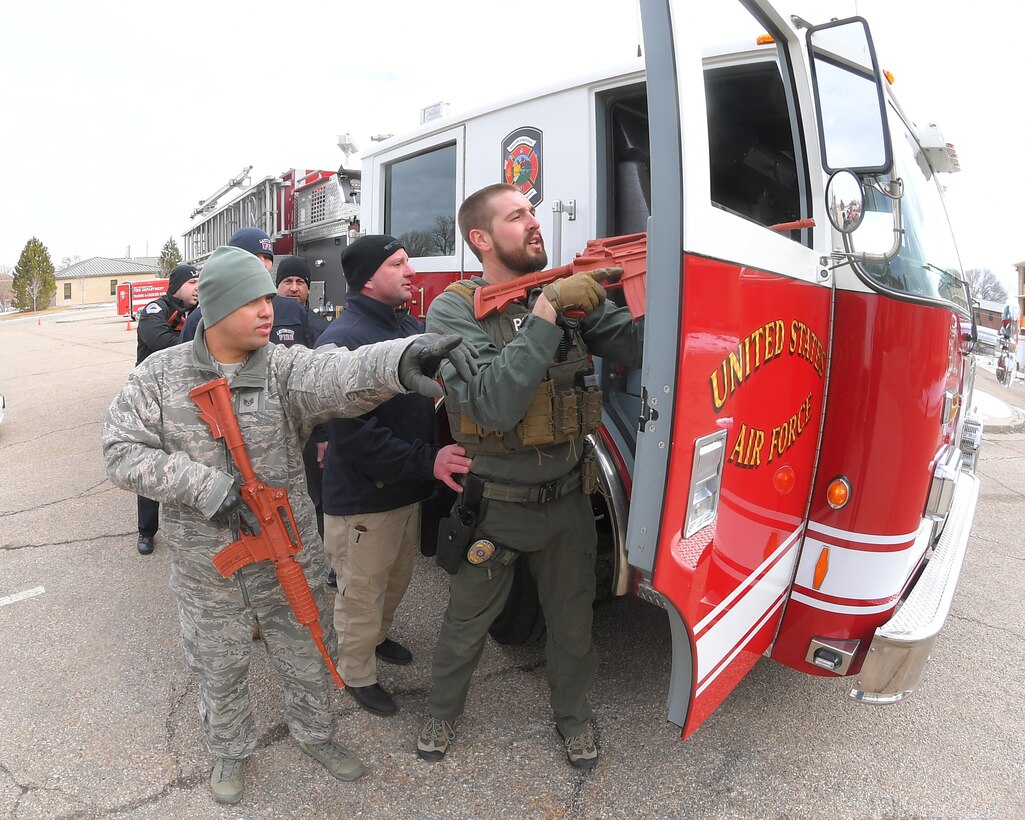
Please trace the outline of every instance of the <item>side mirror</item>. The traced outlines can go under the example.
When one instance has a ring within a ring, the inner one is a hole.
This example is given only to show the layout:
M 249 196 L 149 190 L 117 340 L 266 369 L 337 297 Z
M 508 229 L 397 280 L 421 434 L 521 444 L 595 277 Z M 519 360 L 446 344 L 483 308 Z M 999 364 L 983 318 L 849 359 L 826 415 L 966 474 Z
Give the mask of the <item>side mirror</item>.
M 835 229 L 846 234 L 852 233 L 860 226 L 864 218 L 865 195 L 860 179 L 851 171 L 843 170 L 835 173 L 829 178 L 826 191 L 828 218 Z
M 809 28 L 807 39 L 813 88 L 819 114 L 818 126 L 824 167 L 830 172 L 846 169 L 863 174 L 880 174 L 889 171 L 892 161 L 892 147 L 886 121 L 885 100 L 877 61 L 868 26 L 864 19 L 856 17 Z

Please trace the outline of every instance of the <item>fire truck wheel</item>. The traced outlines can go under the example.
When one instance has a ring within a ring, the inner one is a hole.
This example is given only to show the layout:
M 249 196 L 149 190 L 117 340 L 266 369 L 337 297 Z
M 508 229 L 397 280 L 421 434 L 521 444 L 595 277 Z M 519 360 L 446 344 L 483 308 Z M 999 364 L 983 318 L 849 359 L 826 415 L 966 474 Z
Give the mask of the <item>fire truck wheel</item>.
M 492 638 L 499 644 L 516 646 L 528 645 L 538 642 L 545 634 L 546 629 L 544 615 L 539 603 L 536 583 L 530 572 L 528 562 L 519 559 L 514 565 L 514 578 L 508 601 L 502 612 L 492 625 L 489 631 Z

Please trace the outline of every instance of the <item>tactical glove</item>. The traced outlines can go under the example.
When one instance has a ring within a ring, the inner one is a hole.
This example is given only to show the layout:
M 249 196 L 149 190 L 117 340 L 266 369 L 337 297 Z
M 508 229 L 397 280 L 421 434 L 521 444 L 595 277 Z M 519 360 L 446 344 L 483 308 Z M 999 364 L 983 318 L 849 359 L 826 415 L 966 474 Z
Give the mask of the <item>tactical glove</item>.
M 250 533 L 259 534 L 259 526 L 254 514 L 247 504 L 243 501 L 240 490 L 242 485 L 240 479 L 236 477 L 218 508 L 210 518 L 212 522 L 221 525 L 227 525 L 236 531 L 240 529 L 240 523 L 244 523 Z
M 622 274 L 622 268 L 601 268 L 575 274 L 568 277 L 556 280 L 544 286 L 543 292 L 557 312 L 564 313 L 578 312 L 587 316 L 603 303 L 606 297 L 605 290 L 600 283 L 610 280 Z
M 398 365 L 399 382 L 408 389 L 434 399 L 443 397 L 443 390 L 434 378 L 442 361 L 448 359 L 454 367 L 459 378 L 468 382 L 478 371 L 476 360 L 478 352 L 463 341 L 462 337 L 456 334 L 443 335 L 427 333 L 416 338 L 403 352 Z

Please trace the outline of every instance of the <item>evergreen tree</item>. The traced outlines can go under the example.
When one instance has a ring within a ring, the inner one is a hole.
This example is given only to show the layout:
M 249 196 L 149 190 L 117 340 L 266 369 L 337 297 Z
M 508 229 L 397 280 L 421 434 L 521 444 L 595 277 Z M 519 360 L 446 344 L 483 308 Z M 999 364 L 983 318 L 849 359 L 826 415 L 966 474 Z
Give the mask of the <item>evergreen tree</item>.
M 15 268 L 13 284 L 15 307 L 36 311 L 48 307 L 56 292 L 55 269 L 47 249 L 37 237 L 32 237 L 26 244 Z
M 161 274 L 164 278 L 168 278 L 173 268 L 182 263 L 182 255 L 173 237 L 170 237 L 163 247 L 159 259 L 159 266 Z

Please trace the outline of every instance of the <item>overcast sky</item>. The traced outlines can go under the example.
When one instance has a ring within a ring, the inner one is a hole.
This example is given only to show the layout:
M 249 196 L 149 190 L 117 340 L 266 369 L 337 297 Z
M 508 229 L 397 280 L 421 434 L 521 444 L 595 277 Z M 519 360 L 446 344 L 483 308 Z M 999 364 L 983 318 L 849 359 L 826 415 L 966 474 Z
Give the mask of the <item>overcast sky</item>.
M 421 107 L 443 99 L 456 111 L 521 92 L 598 65 L 623 63 L 634 55 L 639 32 L 635 0 L 564 0 L 511 4 L 469 0 L 415 2 L 325 3 L 311 0 L 145 4 L 98 0 L 88 3 L 37 1 L 6 5 L 0 41 L 0 265 L 13 266 L 31 235 L 45 243 L 56 265 L 65 256 L 157 255 L 169 236 L 180 244 L 194 206 L 251 163 L 253 181 L 294 167 L 336 169 L 343 159 L 335 137 L 347 131 L 364 147 L 371 135 L 415 128 Z M 913 120 L 938 122 L 960 155 L 963 172 L 947 177 L 948 203 L 964 266 L 991 268 L 1010 287 L 1013 263 L 1025 259 L 1025 236 L 1019 226 L 1022 139 L 1025 129 L 1020 52 L 1025 13 L 1020 5 L 984 0 L 793 0 L 778 7 L 814 22 L 857 13 L 869 19 L 882 65 L 896 74 L 898 95 Z

